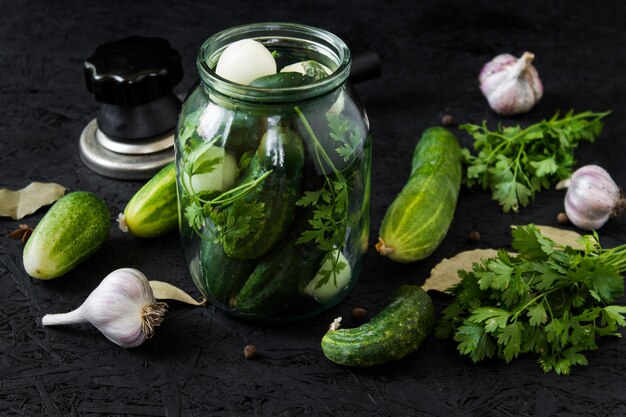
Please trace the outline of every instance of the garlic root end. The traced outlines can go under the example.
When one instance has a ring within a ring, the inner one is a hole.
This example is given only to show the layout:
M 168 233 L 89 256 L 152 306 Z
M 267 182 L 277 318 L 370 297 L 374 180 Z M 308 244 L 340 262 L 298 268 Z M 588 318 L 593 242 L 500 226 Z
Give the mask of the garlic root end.
M 146 340 L 151 338 L 154 333 L 154 328 L 158 326 L 162 323 L 163 319 L 168 307 L 166 303 L 162 302 L 157 302 L 153 304 L 147 304 L 143 306 L 141 311 L 142 319 L 142 331 L 144 335 Z

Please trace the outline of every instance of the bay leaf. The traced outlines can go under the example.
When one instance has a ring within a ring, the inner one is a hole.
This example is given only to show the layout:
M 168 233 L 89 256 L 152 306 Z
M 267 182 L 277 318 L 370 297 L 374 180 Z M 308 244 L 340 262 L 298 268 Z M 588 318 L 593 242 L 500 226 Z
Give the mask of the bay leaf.
M 562 229 L 550 226 L 540 225 L 535 225 L 542 235 L 547 238 L 562 246 L 569 246 L 577 250 L 585 250 L 585 245 L 584 245 L 576 241 L 582 236 L 577 232 L 565 229 Z M 513 229 L 519 226 L 514 225 L 513 224 L 511 227 Z
M 33 213 L 43 206 L 49 205 L 61 198 L 64 194 L 66 189 L 64 186 L 54 183 L 49 183 L 33 182 L 24 188 L 16 191 L 5 189 L 0 189 L 0 217 L 10 217 L 15 220 L 19 220 L 25 216 Z
M 154 297 L 159 300 L 163 299 L 167 299 L 179 301 L 188 304 L 196 306 L 201 306 L 206 304 L 206 300 L 201 301 L 197 301 L 192 297 L 181 289 L 171 284 L 165 282 L 159 281 L 149 281 Z
M 497 256 L 497 250 L 493 249 L 473 249 L 475 250 L 464 251 L 457 254 L 451 258 L 445 258 L 432 269 L 429 277 L 422 286 L 425 291 L 434 290 L 444 292 L 451 287 L 461 281 L 457 272 L 460 270 L 472 270 L 472 265 L 479 262 L 483 259 L 491 258 Z

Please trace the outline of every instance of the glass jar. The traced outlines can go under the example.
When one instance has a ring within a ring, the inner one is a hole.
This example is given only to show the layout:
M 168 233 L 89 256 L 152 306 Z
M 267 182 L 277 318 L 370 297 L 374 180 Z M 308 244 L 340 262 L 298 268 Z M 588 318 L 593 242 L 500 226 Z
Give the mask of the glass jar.
M 232 315 L 264 321 L 280 321 L 306 318 L 337 304 L 354 286 L 360 274 L 362 256 L 368 246 L 371 144 L 367 117 L 347 79 L 351 62 L 350 53 L 344 42 L 329 32 L 308 26 L 284 23 L 263 23 L 235 27 L 214 35 L 203 44 L 198 54 L 197 65 L 201 79 L 187 96 L 178 121 L 176 141 L 176 159 L 180 230 L 184 255 L 194 282 L 209 302 Z M 220 55 L 229 44 L 242 39 L 253 39 L 262 43 L 274 56 L 279 70 L 287 65 L 312 60 L 318 63 L 313 69 L 326 67 L 322 73 L 315 73 L 308 64 L 296 65 L 298 73 L 288 77 L 306 77 L 306 83 L 289 87 L 280 83 L 258 86 L 242 85 L 218 76 L 215 71 Z

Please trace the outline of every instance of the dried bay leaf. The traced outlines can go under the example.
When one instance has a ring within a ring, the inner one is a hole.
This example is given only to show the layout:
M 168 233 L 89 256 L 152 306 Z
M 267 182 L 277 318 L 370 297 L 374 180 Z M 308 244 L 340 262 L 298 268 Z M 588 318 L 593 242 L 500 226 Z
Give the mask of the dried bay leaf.
M 0 189 L 0 216 L 10 217 L 17 221 L 25 216 L 33 213 L 42 207 L 53 203 L 63 196 L 66 189 L 64 186 L 54 183 L 47 183 L 33 182 L 24 188 L 16 191 L 5 189 Z
M 153 294 L 156 299 L 167 299 L 179 301 L 185 303 L 196 306 L 201 306 L 205 304 L 206 300 L 199 302 L 197 301 L 188 294 L 179 288 L 171 284 L 165 282 L 159 281 L 149 281 Z
M 458 254 L 451 258 L 445 258 L 431 270 L 431 274 L 422 287 L 425 291 L 432 290 L 446 292 L 447 289 L 460 282 L 458 271 L 463 270 L 471 271 L 474 263 L 479 263 L 482 259 L 486 259 L 496 257 L 498 251 L 494 249 L 476 249 L 458 253 Z M 584 245 L 579 244 L 578 240 L 581 236 L 579 233 L 572 231 L 549 226 L 535 225 L 542 235 L 552 240 L 556 243 L 563 246 L 569 246 L 578 250 L 584 250 Z M 511 228 L 515 228 L 518 226 L 512 225 Z
M 434 290 L 444 292 L 451 287 L 461 281 L 457 272 L 460 270 L 472 270 L 472 265 L 479 262 L 483 259 L 491 258 L 497 256 L 497 250 L 493 249 L 473 249 L 475 250 L 464 251 L 459 253 L 451 258 L 445 258 L 431 270 L 430 276 L 422 286 L 425 291 Z
M 578 233 L 570 230 L 557 228 L 555 227 L 540 225 L 535 225 L 542 235 L 560 245 L 565 246 L 569 246 L 577 250 L 584 250 L 585 246 L 578 242 L 578 239 L 582 236 Z M 519 226 L 514 225 L 513 224 L 511 227 L 513 229 Z

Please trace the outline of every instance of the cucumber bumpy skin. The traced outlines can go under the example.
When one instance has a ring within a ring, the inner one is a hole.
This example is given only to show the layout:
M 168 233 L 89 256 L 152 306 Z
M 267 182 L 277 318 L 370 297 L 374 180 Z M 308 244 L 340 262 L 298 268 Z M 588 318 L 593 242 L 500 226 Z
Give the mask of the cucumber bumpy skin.
M 120 227 L 123 231 L 128 230 L 132 235 L 143 238 L 157 237 L 176 229 L 178 225 L 178 212 L 176 188 L 176 177 L 175 166 L 173 162 L 163 168 L 143 186 L 136 193 L 127 204 L 123 214 L 118 219 Z
M 454 215 L 462 178 L 461 150 L 457 139 L 445 128 L 436 127 L 425 130 L 414 151 L 411 174 L 407 183 L 387 210 L 381 225 L 379 241 L 375 248 L 382 254 L 397 262 L 405 263 L 414 262 L 428 257 L 439 245 L 446 235 Z
M 258 179 L 267 172 L 272 171 L 255 189 L 225 209 L 226 212 L 236 212 L 241 205 L 263 203 L 265 218 L 261 226 L 248 231 L 244 236 L 238 236 L 236 240 L 229 237 L 224 238 L 224 250 L 228 256 L 243 259 L 255 259 L 265 254 L 285 236 L 295 215 L 296 202 L 300 196 L 302 174 L 304 163 L 304 148 L 301 139 L 297 133 L 288 127 L 277 125 L 268 128 L 262 139 L 259 147 L 252 159 L 245 175 L 238 181 L 237 185 Z
M 90 192 L 72 192 L 58 200 L 50 209 L 36 227 L 26 244 L 23 254 L 23 262 L 26 272 L 32 277 L 46 280 L 58 277 L 68 272 L 95 253 L 104 243 L 109 235 L 110 223 L 109 211 L 104 201 Z
M 323 338 L 321 344 L 324 355 L 330 360 L 341 365 L 357 367 L 365 367 L 377 365 L 400 359 L 417 350 L 434 326 L 435 314 L 434 307 L 431 299 L 421 287 L 413 285 L 402 285 L 392 295 L 389 304 L 376 316 L 369 322 L 356 328 L 329 331 Z

